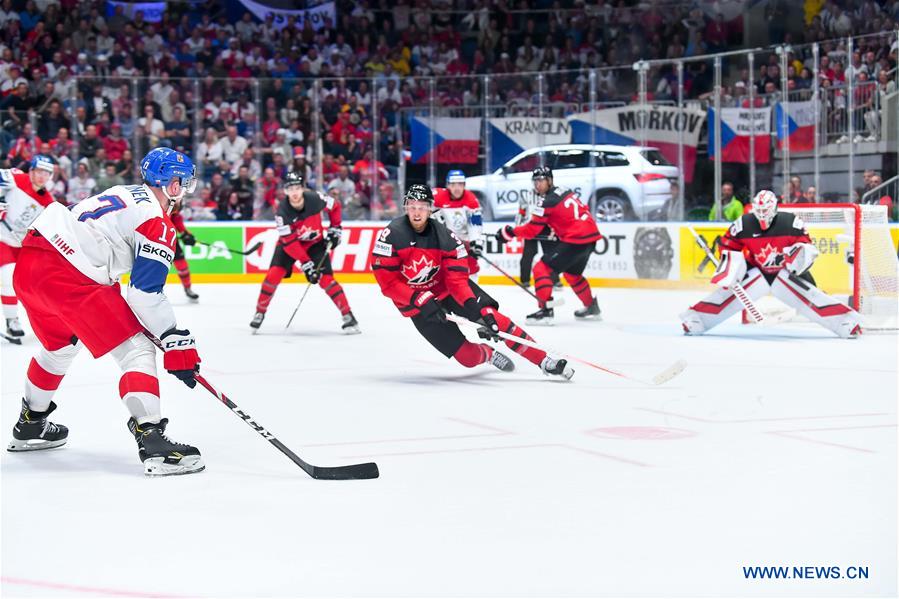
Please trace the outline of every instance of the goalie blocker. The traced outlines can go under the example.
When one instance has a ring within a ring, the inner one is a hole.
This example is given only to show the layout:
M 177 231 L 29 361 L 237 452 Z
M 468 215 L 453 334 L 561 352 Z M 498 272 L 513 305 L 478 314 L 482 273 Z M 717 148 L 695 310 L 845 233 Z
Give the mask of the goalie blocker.
M 795 214 L 777 211 L 777 199 L 771 191 L 763 190 L 752 200 L 752 210 L 733 223 L 719 243 L 722 249 L 722 257 L 711 282 L 720 288 L 680 315 L 685 333 L 691 335 L 702 334 L 740 312 L 743 307 L 730 288 L 739 282 L 753 301 L 770 294 L 813 322 L 817 323 L 843 338 L 853 338 L 861 333 L 858 313 L 817 288 L 809 271 L 818 254 L 817 248 L 813 245 L 802 220 Z

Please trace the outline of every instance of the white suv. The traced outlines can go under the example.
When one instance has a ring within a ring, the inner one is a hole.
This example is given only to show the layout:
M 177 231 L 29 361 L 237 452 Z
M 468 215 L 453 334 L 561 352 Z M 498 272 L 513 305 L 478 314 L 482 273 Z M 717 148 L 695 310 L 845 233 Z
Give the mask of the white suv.
M 523 194 L 530 199 L 533 193 L 531 171 L 542 163 L 552 168 L 556 186 L 573 190 L 594 209 L 598 220 L 612 221 L 631 220 L 648 220 L 662 215 L 661 211 L 671 198 L 671 184 L 677 182 L 679 170 L 667 161 L 658 149 L 651 147 L 578 144 L 558 144 L 526 150 L 513 158 L 492 174 L 467 177 L 466 188 L 474 193 L 481 203 L 485 220 L 501 220 L 515 217 L 520 199 Z M 591 153 L 594 165 L 591 169 Z

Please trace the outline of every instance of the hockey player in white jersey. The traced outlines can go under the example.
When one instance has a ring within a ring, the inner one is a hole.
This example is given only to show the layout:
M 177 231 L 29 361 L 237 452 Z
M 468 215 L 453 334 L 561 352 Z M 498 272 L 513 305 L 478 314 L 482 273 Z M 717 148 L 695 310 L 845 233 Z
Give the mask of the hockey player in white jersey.
M 54 199 L 48 189 L 52 184 L 52 176 L 54 172 L 54 162 L 49 156 L 37 155 L 32 158 L 28 174 L 17 169 L 0 169 L 0 294 L 6 326 L 5 336 L 11 341 L 20 343 L 19 338 L 25 335 L 18 320 L 17 299 L 13 286 L 13 274 L 18 254 L 28 228 L 34 220 Z
M 198 448 L 170 441 L 164 434 L 168 421 L 161 414 L 154 344 L 144 335 L 145 330 L 159 338 L 164 349 L 164 368 L 193 389 L 200 360 L 192 333 L 177 326 L 174 312 L 162 290 L 174 256 L 176 230 L 169 217 L 171 211 L 196 185 L 195 168 L 188 156 L 168 148 L 154 148 L 140 162 L 142 185 L 115 186 L 86 199 L 70 210 L 57 203 L 49 205 L 32 225 L 24 240 L 13 282 L 42 348 L 29 364 L 21 414 L 13 432 L 9 451 L 43 450 L 65 444 L 68 429 L 46 419 L 57 407 L 52 398 L 82 344 L 97 358 L 110 353 L 123 371 L 118 392 L 131 416 L 127 426 L 135 438 L 146 475 L 158 476 L 193 473 L 203 470 L 204 464 Z M 126 298 L 120 293 L 118 279 L 129 272 L 131 276 Z
M 465 189 L 465 176 L 462 170 L 451 170 L 446 177 L 446 188 L 435 188 L 434 193 L 434 218 L 443 224 L 462 241 L 466 248 L 468 255 L 469 276 L 476 281 L 479 270 L 478 260 L 483 250 L 482 227 L 482 213 L 480 204 L 476 196 L 472 192 Z

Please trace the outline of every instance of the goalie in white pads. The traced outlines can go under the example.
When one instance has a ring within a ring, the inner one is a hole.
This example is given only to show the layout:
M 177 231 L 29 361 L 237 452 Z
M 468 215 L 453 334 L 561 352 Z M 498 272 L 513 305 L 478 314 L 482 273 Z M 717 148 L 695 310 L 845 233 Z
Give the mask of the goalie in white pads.
M 753 302 L 770 293 L 808 319 L 821 325 L 842 338 L 853 338 L 861 333 L 858 313 L 817 288 L 809 271 L 819 252 L 812 243 L 802 220 L 791 212 L 778 212 L 776 196 L 770 191 L 764 190 L 758 193 L 752 201 L 751 211 L 732 223 L 727 232 L 719 242 L 722 254 L 718 268 L 710 281 L 720 288 L 693 306 L 681 315 L 684 332 L 689 335 L 702 334 L 741 311 L 743 307 L 730 288 L 739 282 Z
M 164 368 L 191 388 L 197 384 L 195 377 L 200 361 L 192 334 L 177 327 L 175 314 L 162 290 L 174 257 L 177 232 L 169 216 L 172 210 L 195 185 L 195 167 L 186 155 L 166 147 L 151 150 L 140 162 L 143 185 L 114 186 L 77 204 L 71 211 L 58 203 L 51 203 L 34 222 L 24 239 L 12 282 L 42 347 L 29 364 L 21 413 L 13 431 L 9 451 L 41 450 L 64 445 L 69 430 L 46 419 L 56 408 L 53 397 L 80 348 L 85 345 L 95 358 L 110 354 L 122 370 L 118 393 L 131 416 L 127 424 L 137 443 L 140 458 L 148 475 L 184 474 L 201 471 L 205 467 L 198 448 L 169 440 L 164 433 L 168 420 L 161 416 L 159 382 L 156 376 L 156 348 L 144 334 L 145 329 L 161 340 Z M 119 291 L 118 279 L 128 272 L 131 276 L 126 298 Z

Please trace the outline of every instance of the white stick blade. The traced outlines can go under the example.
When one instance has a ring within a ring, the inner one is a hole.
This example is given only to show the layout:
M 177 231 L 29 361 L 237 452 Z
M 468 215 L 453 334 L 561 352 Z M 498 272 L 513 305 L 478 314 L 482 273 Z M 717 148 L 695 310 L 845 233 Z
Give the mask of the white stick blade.
M 665 383 L 677 376 L 686 368 L 687 364 L 686 360 L 679 360 L 652 378 L 653 385 L 660 385 Z

